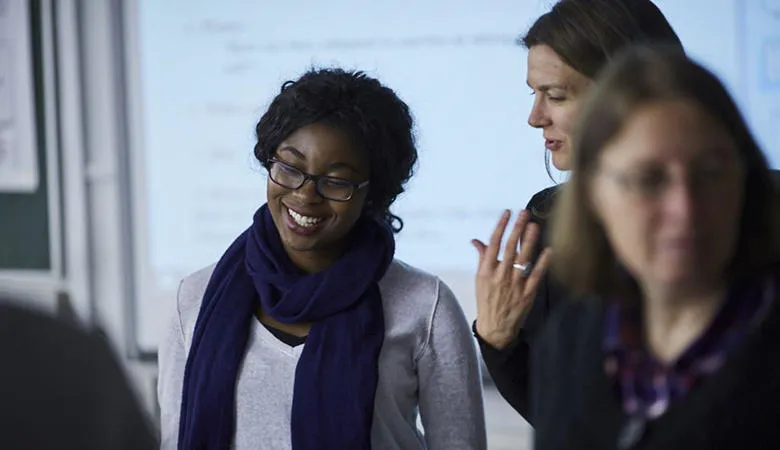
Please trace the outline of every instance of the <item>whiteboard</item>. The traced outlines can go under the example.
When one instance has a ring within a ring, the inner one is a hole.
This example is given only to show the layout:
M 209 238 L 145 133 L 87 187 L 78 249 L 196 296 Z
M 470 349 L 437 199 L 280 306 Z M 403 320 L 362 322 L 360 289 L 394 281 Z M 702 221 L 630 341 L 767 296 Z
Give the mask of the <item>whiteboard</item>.
M 217 260 L 236 236 L 250 224 L 253 212 L 265 201 L 265 173 L 252 158 L 254 126 L 284 80 L 294 79 L 312 65 L 362 69 L 395 90 L 410 106 L 416 120 L 420 156 L 419 171 L 393 209 L 407 224 L 398 239 L 397 257 L 441 277 L 453 288 L 469 318 L 475 317 L 473 288 L 476 254 L 469 241 L 474 237 L 486 239 L 503 208 L 521 209 L 534 192 L 553 184 L 544 170 L 544 148 L 541 133 L 525 123 L 533 101 L 525 82 L 525 51 L 514 42 L 549 5 L 549 1 L 406 0 L 365 2 L 355 0 L 301 1 L 292 7 L 281 2 L 185 0 L 136 0 L 128 11 L 130 90 L 136 296 L 134 324 L 139 350 L 153 353 L 162 334 L 165 304 L 174 301 L 180 278 Z M 720 75 L 743 107 L 775 167 L 780 163 L 778 65 L 772 39 L 780 41 L 780 22 L 765 11 L 777 9 L 775 0 L 669 0 L 657 2 L 679 33 L 690 54 Z

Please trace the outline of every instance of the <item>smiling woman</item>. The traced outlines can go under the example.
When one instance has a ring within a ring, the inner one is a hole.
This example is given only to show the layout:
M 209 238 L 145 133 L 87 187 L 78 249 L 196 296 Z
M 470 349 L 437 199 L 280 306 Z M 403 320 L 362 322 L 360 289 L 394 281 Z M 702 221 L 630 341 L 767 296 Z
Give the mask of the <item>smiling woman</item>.
M 329 265 L 338 258 L 345 244 L 344 239 L 363 213 L 366 201 L 369 172 L 367 159 L 362 151 L 356 148 L 347 134 L 334 126 L 320 123 L 314 123 L 300 128 L 291 134 L 281 145 L 275 157 L 264 162 L 269 168 L 268 200 L 269 208 L 287 253 L 296 264 L 308 271 L 315 272 Z
M 404 223 L 389 210 L 411 176 L 417 157 L 412 118 L 407 105 L 390 89 L 362 73 L 337 70 L 310 70 L 295 82 L 286 82 L 256 127 L 255 156 L 268 171 L 267 202 L 255 213 L 253 225 L 238 237 L 219 262 L 184 279 L 172 308 L 168 335 L 159 347 L 159 393 L 163 448 L 310 449 L 484 449 L 486 441 L 478 359 L 465 317 L 451 290 L 437 278 L 394 259 L 395 235 Z M 425 432 L 417 431 L 418 410 Z

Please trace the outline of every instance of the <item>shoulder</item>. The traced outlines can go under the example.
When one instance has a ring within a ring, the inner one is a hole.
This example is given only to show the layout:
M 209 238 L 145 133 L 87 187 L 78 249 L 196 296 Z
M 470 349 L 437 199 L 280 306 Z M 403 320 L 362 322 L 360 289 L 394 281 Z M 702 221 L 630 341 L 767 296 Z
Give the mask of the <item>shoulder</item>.
M 195 306 L 199 307 L 203 296 L 216 266 L 216 264 L 212 264 L 197 271 L 183 278 L 180 284 L 178 294 L 180 309 L 186 309 Z
M 556 193 L 560 189 L 561 185 L 554 185 L 536 192 L 531 198 L 531 202 L 538 201 L 542 201 L 550 197 Z
M 211 279 L 211 274 L 214 273 L 214 269 L 218 265 L 214 263 L 190 274 L 183 278 L 179 287 L 179 297 L 182 304 L 181 306 L 185 306 L 193 297 L 200 298 L 206 291 L 206 287 Z
M 143 419 L 141 407 L 136 400 L 118 359 L 106 337 L 97 330 L 86 328 L 22 306 L 0 302 L 0 355 L 13 364 L 4 365 L 0 393 L 4 403 L 0 411 L 0 422 L 22 424 L 21 428 L 0 435 L 0 442 L 7 443 L 19 437 L 24 438 L 32 448 L 53 448 L 41 443 L 55 445 L 50 435 L 34 435 L 29 432 L 42 423 L 52 423 L 53 436 L 68 439 L 78 448 L 120 448 L 102 446 L 107 440 L 126 438 L 129 431 L 139 441 L 146 440 L 152 449 L 152 432 Z M 44 409 L 39 407 L 57 398 L 65 399 L 66 404 Z M 94 427 L 98 421 L 107 427 L 104 431 Z M 89 435 L 91 445 L 82 440 Z M 112 429 L 110 435 L 102 432 Z
M 383 297 L 391 298 L 394 303 L 399 302 L 428 311 L 439 303 L 448 302 L 457 302 L 451 289 L 437 276 L 399 260 L 394 260 L 387 272 L 379 284 Z
M 176 309 L 174 313 L 178 318 L 186 342 L 188 342 L 198 316 L 203 297 L 216 265 L 216 263 L 198 270 L 183 278 L 180 283 L 175 303 Z
M 63 350 L 81 349 L 94 346 L 98 339 L 97 336 L 73 324 L 59 320 L 44 313 L 33 309 L 8 303 L 0 303 L 0 344 L 17 347 L 29 356 L 39 355 L 35 349 L 41 348 L 44 353 L 50 353 L 53 358 L 68 357 L 59 351 L 51 351 L 55 348 Z
M 380 289 L 382 293 L 386 325 L 392 332 L 409 333 L 416 335 L 420 348 L 427 346 L 434 329 L 450 333 L 462 332 L 464 336 L 471 338 L 471 332 L 460 304 L 452 291 L 439 277 L 400 261 L 395 260 L 380 283 Z
M 380 282 L 380 288 L 392 295 L 400 295 L 420 297 L 429 297 L 433 298 L 437 295 L 440 281 L 438 277 L 425 271 L 410 265 L 396 258 L 391 264 L 385 275 Z
M 542 216 L 547 214 L 551 211 L 556 195 L 560 189 L 560 185 L 556 185 L 542 190 L 533 195 L 529 201 L 526 209 L 530 210 L 535 216 Z
M 97 395 L 102 389 L 125 382 L 114 352 L 106 336 L 98 329 L 83 327 L 76 323 L 67 322 L 38 311 L 10 305 L 1 305 L 0 310 L 0 354 L 15 362 L 4 369 L 4 374 L 10 379 L 17 376 L 19 381 L 31 389 L 48 389 L 58 385 L 71 392 L 80 392 L 79 397 L 83 403 L 100 400 Z M 59 379 L 45 386 L 36 383 L 30 376 L 57 372 Z M 9 381 L 9 385 L 3 387 L 13 389 L 14 384 Z M 41 390 L 36 390 L 36 395 L 40 394 Z
M 415 326 L 424 326 L 429 329 L 435 312 L 443 308 L 455 306 L 460 307 L 451 289 L 437 276 L 398 260 L 394 260 L 384 277 L 379 284 L 383 299 L 386 314 L 391 319 L 395 318 L 400 321 L 410 324 L 414 322 Z

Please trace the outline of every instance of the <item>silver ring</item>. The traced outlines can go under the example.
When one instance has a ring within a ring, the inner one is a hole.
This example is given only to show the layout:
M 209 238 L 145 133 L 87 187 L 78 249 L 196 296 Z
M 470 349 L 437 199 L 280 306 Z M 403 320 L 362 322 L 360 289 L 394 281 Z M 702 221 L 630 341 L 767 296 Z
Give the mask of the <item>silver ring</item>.
M 527 276 L 530 275 L 532 268 L 532 264 L 529 263 L 527 264 L 514 263 L 512 266 L 513 268 L 521 271 L 523 276 Z

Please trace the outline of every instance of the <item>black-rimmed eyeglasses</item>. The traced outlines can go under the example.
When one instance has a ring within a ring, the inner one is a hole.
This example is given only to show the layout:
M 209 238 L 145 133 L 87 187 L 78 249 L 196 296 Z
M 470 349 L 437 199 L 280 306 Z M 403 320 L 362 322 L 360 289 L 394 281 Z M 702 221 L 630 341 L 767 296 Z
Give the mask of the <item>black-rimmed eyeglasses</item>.
M 301 188 L 307 180 L 311 180 L 315 185 L 316 192 L 324 198 L 335 201 L 345 202 L 350 200 L 356 191 L 362 189 L 368 185 L 369 181 L 359 183 L 344 179 L 328 176 L 308 174 L 290 165 L 272 158 L 269 162 L 269 176 L 273 182 L 287 189 L 296 190 Z

